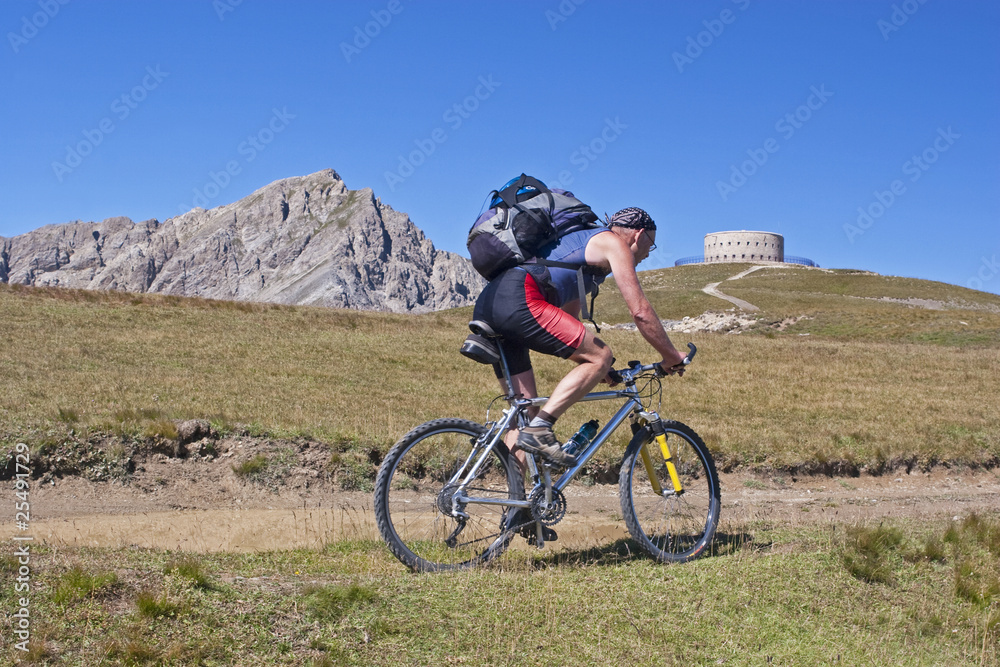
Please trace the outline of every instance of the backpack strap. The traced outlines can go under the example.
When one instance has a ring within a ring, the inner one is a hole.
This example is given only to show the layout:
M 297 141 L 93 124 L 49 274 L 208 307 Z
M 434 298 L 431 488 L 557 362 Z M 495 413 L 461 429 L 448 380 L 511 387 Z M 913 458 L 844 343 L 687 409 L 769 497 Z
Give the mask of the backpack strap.
M 593 310 L 594 302 L 599 291 L 599 286 L 591 298 L 589 309 L 586 300 L 587 296 L 584 279 L 584 274 L 589 273 L 593 275 L 597 275 L 603 273 L 599 268 L 586 265 L 581 265 L 538 258 L 535 258 L 529 262 L 548 267 L 568 269 L 576 271 L 581 311 L 581 318 L 590 322 L 594 325 L 597 333 L 601 331 L 599 327 L 593 319 Z

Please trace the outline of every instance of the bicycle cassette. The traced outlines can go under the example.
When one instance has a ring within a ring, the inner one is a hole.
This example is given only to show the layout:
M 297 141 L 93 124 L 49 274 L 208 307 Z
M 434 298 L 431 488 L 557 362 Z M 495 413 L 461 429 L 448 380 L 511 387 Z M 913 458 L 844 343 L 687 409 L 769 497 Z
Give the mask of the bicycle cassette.
M 545 489 L 541 486 L 532 491 L 529 500 L 531 503 L 531 511 L 533 519 L 545 526 L 552 526 L 556 524 L 564 518 L 567 510 L 567 503 L 563 493 L 553 488 L 551 492 L 552 496 L 551 504 L 546 505 L 545 500 Z
M 456 483 L 445 485 L 439 493 L 436 502 L 438 510 L 446 516 L 463 515 L 460 512 L 456 514 L 453 501 L 453 497 L 460 485 Z

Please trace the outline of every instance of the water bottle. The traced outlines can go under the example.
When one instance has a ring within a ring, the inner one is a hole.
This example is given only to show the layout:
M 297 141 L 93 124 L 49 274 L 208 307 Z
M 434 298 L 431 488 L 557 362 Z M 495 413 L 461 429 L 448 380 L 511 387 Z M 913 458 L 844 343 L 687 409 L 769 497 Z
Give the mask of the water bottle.
M 598 431 L 599 423 L 596 419 L 592 419 L 581 426 L 579 430 L 563 445 L 562 450 L 569 455 L 575 455 L 587 447 Z

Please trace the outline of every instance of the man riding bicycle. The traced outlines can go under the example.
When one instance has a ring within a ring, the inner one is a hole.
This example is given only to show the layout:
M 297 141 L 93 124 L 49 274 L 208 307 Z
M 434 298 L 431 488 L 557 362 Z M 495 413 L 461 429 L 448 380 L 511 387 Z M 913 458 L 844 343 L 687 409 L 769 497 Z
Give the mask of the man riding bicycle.
M 581 304 L 577 270 L 529 263 L 508 269 L 489 282 L 477 300 L 473 319 L 486 321 L 502 338 L 501 344 L 509 366 L 513 392 L 531 398 L 538 396 L 528 349 L 572 360 L 578 364 L 556 386 L 548 399 L 526 427 L 516 434 L 516 448 L 538 455 L 553 463 L 568 466 L 576 464 L 576 457 L 563 451 L 552 430 L 557 419 L 608 375 L 613 361 L 611 348 L 580 322 Z M 607 220 L 609 226 L 570 232 L 536 254 L 544 260 L 587 267 L 584 284 L 587 293 L 594 293 L 608 274 L 613 274 L 639 332 L 662 357 L 661 366 L 668 374 L 682 371 L 684 355 L 674 347 L 638 281 L 636 267 L 655 247 L 656 225 L 648 213 L 638 208 L 625 208 Z

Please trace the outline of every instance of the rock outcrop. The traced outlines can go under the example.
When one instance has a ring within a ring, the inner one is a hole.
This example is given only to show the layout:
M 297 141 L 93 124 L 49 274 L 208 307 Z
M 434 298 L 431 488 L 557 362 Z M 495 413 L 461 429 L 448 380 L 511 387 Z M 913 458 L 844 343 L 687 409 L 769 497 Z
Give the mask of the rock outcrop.
M 208 210 L 198 208 L 161 223 L 155 219 L 136 223 L 127 218 L 50 225 L 13 238 L 0 238 L 0 282 L 30 285 L 146 292 L 234 300 L 417 313 L 471 304 L 485 283 L 464 257 L 438 250 L 408 216 L 381 203 L 371 189 L 349 190 L 333 169 L 277 181 L 232 204 Z

